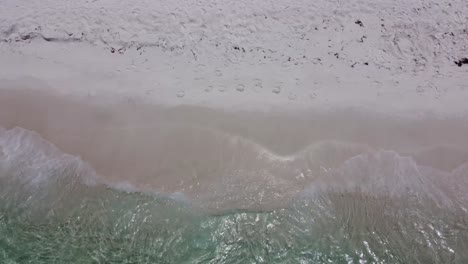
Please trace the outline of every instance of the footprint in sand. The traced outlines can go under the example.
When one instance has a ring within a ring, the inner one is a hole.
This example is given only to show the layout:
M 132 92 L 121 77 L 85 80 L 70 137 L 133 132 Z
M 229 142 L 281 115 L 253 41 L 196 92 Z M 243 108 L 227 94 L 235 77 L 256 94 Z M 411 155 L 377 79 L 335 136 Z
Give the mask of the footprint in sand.
M 254 84 L 255 90 L 262 89 L 263 87 L 262 81 L 260 79 L 256 78 L 256 80 L 255 78 L 253 82 Z
M 180 91 L 176 93 L 176 96 L 179 98 L 183 98 L 185 95 L 185 91 Z
M 219 85 L 218 87 L 218 91 L 221 92 L 225 92 L 226 91 L 226 87 L 223 85 Z
M 236 88 L 237 91 L 239 92 L 243 92 L 245 89 L 245 85 L 243 84 L 238 84 Z
M 213 90 L 213 86 L 211 85 L 208 86 L 203 90 L 208 93 L 212 91 Z
M 278 94 L 281 92 L 283 84 L 281 83 L 279 83 L 275 85 L 272 91 L 273 93 Z

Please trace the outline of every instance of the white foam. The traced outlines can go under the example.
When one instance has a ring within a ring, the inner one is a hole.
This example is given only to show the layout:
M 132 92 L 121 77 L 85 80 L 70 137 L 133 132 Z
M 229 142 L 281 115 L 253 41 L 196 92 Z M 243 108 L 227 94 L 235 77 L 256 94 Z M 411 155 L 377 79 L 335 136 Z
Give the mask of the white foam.
M 450 193 L 451 186 L 453 187 L 462 184 L 460 181 L 451 179 L 455 174 L 420 165 L 415 162 L 413 158 L 406 156 L 402 156 L 393 151 L 380 150 L 357 155 L 347 160 L 338 168 L 329 170 L 324 173 L 305 190 L 304 195 L 322 195 L 328 193 L 340 193 L 357 192 L 375 196 L 404 197 L 414 195 L 427 198 L 441 206 L 446 205 L 453 205 L 453 197 Z
M 0 149 L 3 154 L 0 159 L 1 177 L 11 177 L 32 187 L 60 181 L 78 182 L 91 187 L 103 184 L 112 189 L 129 193 L 142 193 L 153 196 L 163 196 L 182 201 L 193 201 L 210 207 L 231 208 L 245 208 L 286 203 L 297 195 L 320 195 L 324 193 L 349 192 L 357 191 L 377 196 L 382 195 L 401 197 L 415 193 L 431 199 L 439 204 L 451 204 L 450 190 L 462 191 L 466 183 L 466 162 L 451 172 L 441 170 L 417 163 L 413 157 L 399 154 L 395 151 L 375 150 L 364 144 L 336 141 L 317 141 L 289 155 L 281 155 L 253 139 L 220 130 L 203 127 L 175 126 L 164 127 L 164 123 L 158 123 L 158 133 L 148 133 L 149 138 L 133 137 L 128 140 L 137 139 L 152 151 L 144 152 L 145 156 L 132 156 L 133 160 L 122 160 L 118 155 L 109 161 L 137 165 L 143 160 L 144 171 L 138 165 L 135 172 L 127 169 L 128 173 L 120 175 L 98 175 L 90 165 L 77 156 L 66 154 L 36 133 L 19 127 L 8 130 L 0 129 Z M 134 141 L 125 141 L 125 151 L 130 151 L 137 146 Z M 107 141 L 100 144 L 111 144 Z
M 9 130 L 0 129 L 0 149 L 4 155 L 0 157 L 2 161 L 2 165 L 12 173 L 2 176 L 9 176 L 18 177 L 18 180 L 33 185 L 43 184 L 51 180 L 50 177 L 60 177 L 69 175 L 61 175 L 57 172 L 65 173 L 69 169 L 80 172 L 83 177 L 82 180 L 88 184 L 94 183 L 96 175 L 90 167 L 78 157 L 61 152 L 56 146 L 45 140 L 35 132 L 17 127 Z

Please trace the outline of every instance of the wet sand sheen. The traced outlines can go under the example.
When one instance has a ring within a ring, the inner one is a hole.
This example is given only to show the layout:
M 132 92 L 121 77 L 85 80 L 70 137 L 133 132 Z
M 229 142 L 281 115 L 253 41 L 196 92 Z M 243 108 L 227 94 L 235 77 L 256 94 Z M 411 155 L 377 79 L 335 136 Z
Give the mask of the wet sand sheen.
M 266 208 L 284 205 L 307 188 L 328 170 L 339 168 L 346 161 L 355 156 L 381 150 L 392 150 L 403 156 L 408 155 L 421 165 L 449 172 L 468 161 L 468 143 L 466 139 L 468 124 L 466 117 L 448 118 L 439 118 L 428 116 L 417 118 L 405 118 L 356 110 L 343 109 L 332 112 L 250 112 L 244 111 L 230 112 L 191 106 L 168 107 L 122 102 L 100 103 L 27 89 L 4 89 L 0 90 L 0 127 L 10 128 L 18 126 L 36 132 L 68 154 L 79 156 L 96 170 L 98 174 L 117 186 L 129 185 L 138 190 L 168 193 L 182 192 L 191 199 L 211 208 Z

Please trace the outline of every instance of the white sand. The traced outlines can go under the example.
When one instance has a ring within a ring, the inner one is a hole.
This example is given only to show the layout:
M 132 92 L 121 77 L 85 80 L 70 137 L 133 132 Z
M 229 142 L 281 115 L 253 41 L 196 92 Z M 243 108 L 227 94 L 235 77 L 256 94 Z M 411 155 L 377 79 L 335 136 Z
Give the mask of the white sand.
M 468 6 L 465 0 L 423 1 L 396 0 L 330 1 L 326 0 L 310 1 L 207 1 L 87 1 L 33 0 L 29 1 L 3 0 L 0 9 L 0 79 L 15 80 L 29 78 L 30 84 L 39 81 L 45 84 L 37 86 L 59 90 L 63 93 L 89 97 L 114 97 L 134 103 L 141 101 L 168 104 L 208 105 L 225 109 L 250 108 L 258 109 L 281 108 L 308 108 L 361 107 L 384 112 L 416 110 L 448 114 L 465 112 L 468 108 L 468 65 L 458 66 L 453 62 L 468 56 Z

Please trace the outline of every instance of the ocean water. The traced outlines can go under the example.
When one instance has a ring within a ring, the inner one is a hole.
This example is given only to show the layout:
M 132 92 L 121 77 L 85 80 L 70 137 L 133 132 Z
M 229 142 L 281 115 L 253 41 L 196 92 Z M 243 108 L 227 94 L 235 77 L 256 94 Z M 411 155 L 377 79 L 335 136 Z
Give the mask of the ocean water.
M 293 155 L 280 155 L 255 140 L 229 134 L 200 134 L 194 139 L 177 139 L 196 153 L 191 157 L 187 149 L 168 155 L 170 161 L 154 157 L 156 167 L 165 165 L 168 169 L 158 173 L 173 176 L 190 170 L 173 172 L 172 160 L 186 153 L 190 158 L 182 158 L 188 168 L 204 165 L 195 178 L 205 189 L 192 182 L 182 182 L 176 191 L 166 191 L 156 186 L 131 181 L 136 175 L 127 175 L 128 181 L 100 175 L 93 166 L 79 156 L 66 153 L 34 131 L 18 127 L 0 130 L 0 263 L 286 263 L 468 263 L 468 162 L 442 162 L 443 157 L 455 157 L 454 151 L 438 148 L 415 155 L 384 148 L 372 148 L 364 144 L 323 141 L 309 145 Z M 199 148 L 213 141 L 212 148 Z M 100 152 L 101 146 L 97 145 L 92 151 Z M 193 140 L 200 144 L 187 144 Z M 169 144 L 166 148 L 178 146 Z

